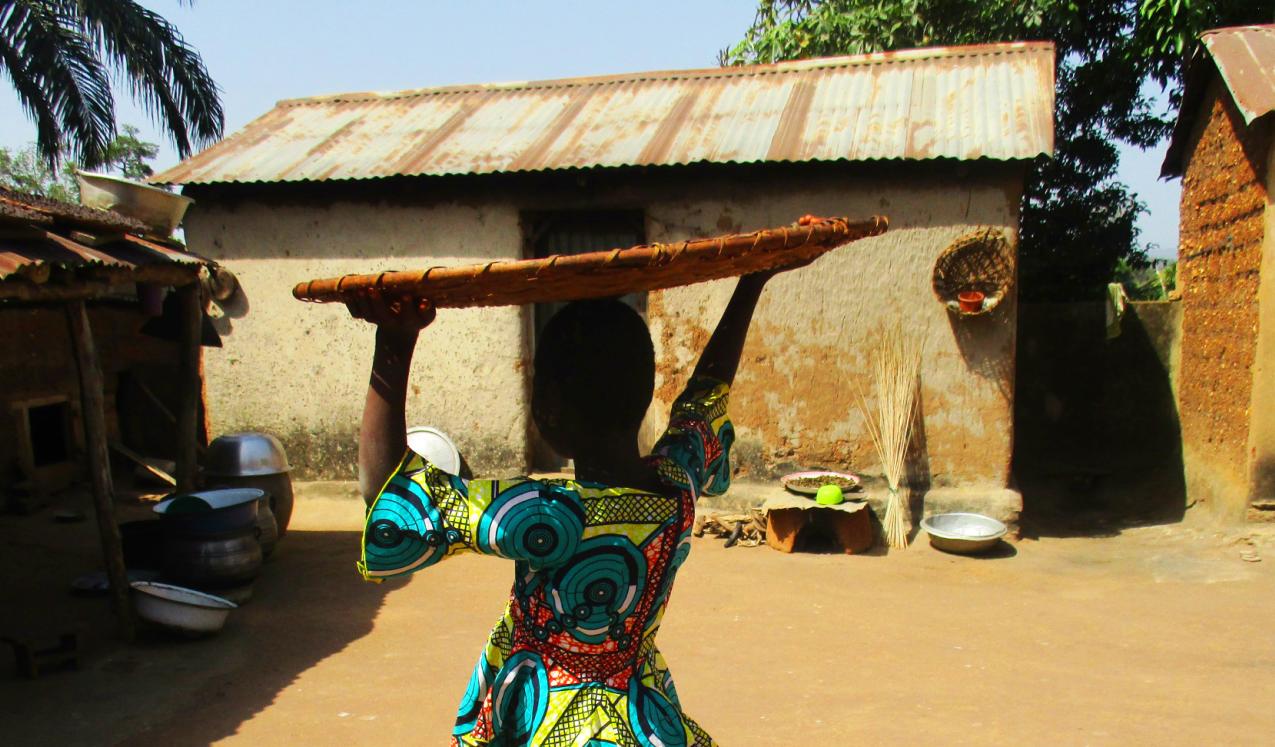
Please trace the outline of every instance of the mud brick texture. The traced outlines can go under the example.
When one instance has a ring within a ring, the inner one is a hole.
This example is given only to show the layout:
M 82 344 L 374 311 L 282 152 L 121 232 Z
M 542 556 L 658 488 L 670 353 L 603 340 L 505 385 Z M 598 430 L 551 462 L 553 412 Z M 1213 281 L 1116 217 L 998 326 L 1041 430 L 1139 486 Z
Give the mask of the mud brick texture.
M 1258 297 L 1266 202 L 1265 175 L 1269 130 L 1259 122 L 1247 127 L 1224 87 L 1215 80 L 1206 99 L 1183 182 L 1178 278 L 1182 293 L 1183 317 L 1180 380 L 1180 416 L 1184 446 L 1229 478 L 1242 480 L 1247 467 L 1247 447 L 1253 368 L 1258 336 Z

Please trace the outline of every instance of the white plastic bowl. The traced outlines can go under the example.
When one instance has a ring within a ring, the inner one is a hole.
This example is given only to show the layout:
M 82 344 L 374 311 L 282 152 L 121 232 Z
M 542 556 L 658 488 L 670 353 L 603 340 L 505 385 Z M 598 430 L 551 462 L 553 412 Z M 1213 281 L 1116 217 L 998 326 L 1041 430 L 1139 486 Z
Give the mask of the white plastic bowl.
M 139 617 L 167 628 L 190 634 L 203 635 L 217 632 L 222 628 L 231 610 L 236 609 L 238 605 L 226 599 L 183 587 L 155 582 L 132 582 L 134 605 Z
M 973 513 L 947 513 L 926 517 L 921 522 L 921 527 L 929 535 L 931 543 L 937 549 L 960 554 L 971 554 L 985 551 L 997 544 L 1007 531 L 1006 525 L 991 517 Z
M 138 182 L 111 175 L 77 171 L 76 175 L 81 191 L 81 204 L 88 207 L 114 211 L 141 221 L 158 234 L 168 237 L 179 226 L 189 205 L 195 201 L 191 198 Z
M 458 449 L 448 436 L 440 430 L 426 426 L 417 426 L 408 429 L 406 436 L 408 447 L 415 453 L 448 474 L 460 475 L 461 459 Z

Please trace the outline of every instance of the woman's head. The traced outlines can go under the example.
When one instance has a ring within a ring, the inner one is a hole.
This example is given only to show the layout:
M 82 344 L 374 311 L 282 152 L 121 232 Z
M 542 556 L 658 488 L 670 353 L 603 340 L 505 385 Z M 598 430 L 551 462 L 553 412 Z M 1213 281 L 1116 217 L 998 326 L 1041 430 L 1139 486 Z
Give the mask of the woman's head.
M 621 302 L 607 299 L 572 302 L 559 311 L 547 324 L 537 340 L 532 401 L 533 416 L 541 433 L 554 449 L 572 458 L 586 440 L 604 434 L 636 434 L 653 396 L 654 382 L 654 350 L 646 324 L 636 311 Z

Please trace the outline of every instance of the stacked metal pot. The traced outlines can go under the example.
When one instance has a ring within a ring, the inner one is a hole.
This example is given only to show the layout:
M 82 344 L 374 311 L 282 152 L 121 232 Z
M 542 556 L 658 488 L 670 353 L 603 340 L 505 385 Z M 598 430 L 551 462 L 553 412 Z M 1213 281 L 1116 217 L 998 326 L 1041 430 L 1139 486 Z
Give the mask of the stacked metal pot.
M 272 554 L 292 515 L 293 495 L 286 455 L 276 438 L 262 433 L 236 433 L 217 438 L 206 449 L 203 474 L 206 490 L 173 496 L 156 507 L 163 524 L 161 572 L 166 579 L 243 602 L 251 595 L 251 582 L 259 575 L 265 558 Z
M 262 568 L 263 554 L 257 527 L 259 505 L 264 501 L 264 491 L 249 489 L 220 489 L 177 494 L 159 503 L 154 510 L 161 516 L 162 535 L 161 572 L 166 580 L 207 591 L 232 593 L 226 590 L 243 589 L 256 578 Z
M 286 453 L 277 438 L 267 434 L 246 432 L 223 435 L 214 440 L 206 450 L 203 462 L 203 478 L 207 488 L 252 488 L 264 491 L 268 497 L 259 513 L 263 549 L 267 557 L 273 550 L 277 539 L 285 535 L 293 510 L 294 499 Z

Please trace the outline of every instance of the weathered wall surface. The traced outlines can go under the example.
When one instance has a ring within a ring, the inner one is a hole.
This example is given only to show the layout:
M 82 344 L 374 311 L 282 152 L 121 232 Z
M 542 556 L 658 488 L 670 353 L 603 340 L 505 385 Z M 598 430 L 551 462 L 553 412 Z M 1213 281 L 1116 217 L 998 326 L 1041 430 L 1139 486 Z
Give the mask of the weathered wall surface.
M 986 318 L 962 322 L 952 319 L 930 292 L 932 262 L 953 239 L 979 226 L 1000 226 L 1016 239 L 1019 172 L 1016 166 L 943 164 L 873 166 L 842 164 L 823 167 L 699 168 L 527 176 L 522 178 L 448 181 L 444 187 L 361 184 L 357 193 L 341 185 L 263 189 L 263 198 L 245 188 L 199 193 L 185 228 L 193 250 L 222 261 L 241 278 L 248 298 L 248 315 L 230 319 L 225 350 L 207 353 L 208 396 L 214 434 L 240 428 L 260 428 L 284 437 L 291 458 L 311 474 L 351 476 L 372 339 L 370 328 L 350 320 L 342 307 L 301 305 L 289 293 L 297 280 L 346 273 L 522 257 L 520 217 L 524 210 L 645 210 L 648 240 L 665 241 L 785 224 L 806 213 L 891 217 L 890 233 L 838 251 L 803 270 L 775 279 L 761 303 L 736 386 L 733 409 L 740 437 L 736 460 L 747 470 L 766 475 L 796 464 L 880 472 L 855 404 L 856 384 L 866 385 L 866 340 L 881 323 L 899 319 L 926 343 L 923 377 L 924 431 L 913 480 L 919 484 L 1004 487 L 1008 478 L 1012 424 L 1015 305 L 1012 299 Z M 421 337 L 408 421 L 436 424 L 453 436 L 479 473 L 526 468 L 528 359 L 523 311 L 507 309 L 448 311 Z M 658 359 L 657 394 L 644 433 L 656 434 L 734 286 L 727 281 L 650 295 L 648 313 Z
M 447 202 L 421 206 L 355 201 L 318 205 L 236 203 L 220 204 L 202 200 L 191 209 L 184 226 L 192 251 L 225 263 L 237 275 L 246 298 L 218 322 L 225 331 L 224 348 L 206 352 L 207 401 L 212 435 L 245 429 L 264 430 L 280 437 L 300 476 L 354 476 L 356 466 L 358 426 L 369 376 L 373 337 L 372 326 L 352 319 L 343 306 L 302 304 L 290 295 L 297 281 L 350 273 L 519 258 L 522 251 L 517 209 L 510 205 L 461 205 Z M 476 469 L 519 469 L 523 463 L 527 424 L 522 345 L 523 315 L 518 308 L 502 308 L 443 315 L 422 335 L 415 358 L 408 407 L 408 424 L 435 425 L 451 435 Z
M 61 308 L 52 307 L 0 309 L 0 340 L 4 340 L 4 355 L 0 357 L 0 487 L 17 478 L 12 472 L 19 457 L 22 412 L 18 409 L 23 403 L 65 397 L 70 404 L 73 441 L 82 441 L 78 377 L 66 316 Z M 89 305 L 89 318 L 104 376 L 108 434 L 151 456 L 172 458 L 173 454 L 153 435 L 170 429 L 152 403 L 139 401 L 138 393 L 124 382 L 126 391 L 120 393 L 121 375 L 126 372 L 145 381 L 150 390 L 173 410 L 178 394 L 170 384 L 177 365 L 177 345 L 137 333 L 147 319 L 130 306 Z M 120 425 L 118 406 L 121 395 L 139 418 Z
M 998 226 L 1016 240 L 1018 193 L 1017 177 L 1004 176 L 930 181 L 896 179 L 809 181 L 730 200 L 655 201 L 649 208 L 650 239 L 664 241 L 785 223 L 802 214 L 865 216 L 878 213 L 890 216 L 890 231 L 824 256 L 811 266 L 774 278 L 760 302 L 732 398 L 740 467 L 766 476 L 795 467 L 845 468 L 879 475 L 881 470 L 857 404 L 859 390 L 871 396 L 869 364 L 872 336 L 885 325 L 899 323 L 923 341 L 921 428 L 911 478 L 914 484 L 1002 487 L 1007 484 L 1011 450 L 1015 306 L 1012 299 L 986 317 L 958 320 L 935 299 L 931 290 L 932 266 L 943 249 L 976 226 Z M 731 295 L 733 280 L 664 291 L 651 299 L 650 321 L 658 353 L 657 411 L 662 413 L 678 392 Z
M 1249 443 L 1251 459 L 1250 500 L 1268 503 L 1275 501 L 1275 147 L 1267 147 L 1265 233 L 1259 290 L 1259 313 L 1257 349 L 1254 366 Z
M 1214 79 L 1190 148 L 1183 180 L 1178 278 L 1182 290 L 1183 330 L 1180 407 L 1188 492 L 1191 500 L 1207 504 L 1222 517 L 1240 517 L 1248 504 L 1250 472 L 1249 428 L 1254 366 L 1258 347 L 1258 293 L 1265 229 L 1267 151 L 1269 135 L 1261 122 L 1247 128 L 1224 87 Z

